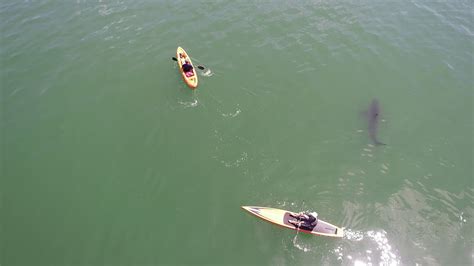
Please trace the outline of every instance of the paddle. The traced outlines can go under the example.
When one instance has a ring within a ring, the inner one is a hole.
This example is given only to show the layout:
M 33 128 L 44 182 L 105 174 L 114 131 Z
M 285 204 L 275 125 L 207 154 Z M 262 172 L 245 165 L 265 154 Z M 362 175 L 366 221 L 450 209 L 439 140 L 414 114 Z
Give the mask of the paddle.
M 203 70 L 205 69 L 205 67 L 201 65 L 198 65 L 197 68 Z M 179 61 L 174 57 L 172 57 L 173 62 L 174 61 Z
M 296 228 L 297 233 L 296 234 L 294 240 L 295 242 L 297 235 L 298 237 L 298 234 L 300 230 L 299 231 L 301 224 L 302 223 L 298 223 L 296 226 L 294 225 Z M 301 208 L 303 208 L 304 204 L 305 206 L 305 202 L 303 199 Z M 299 218 L 293 217 L 296 218 L 298 222 L 302 220 L 298 217 Z
M 297 217 L 299 218 L 293 217 L 296 218 L 296 222 L 295 224 L 293 223 L 289 223 L 292 224 L 296 229 L 300 229 L 301 225 L 301 220 L 302 222 L 301 218 Z
M 293 244 L 296 245 L 297 245 L 296 242 L 296 240 L 300 230 L 299 231 L 300 227 L 300 224 L 297 224 L 296 226 L 293 224 L 295 226 L 296 232 L 295 237 L 293 239 Z

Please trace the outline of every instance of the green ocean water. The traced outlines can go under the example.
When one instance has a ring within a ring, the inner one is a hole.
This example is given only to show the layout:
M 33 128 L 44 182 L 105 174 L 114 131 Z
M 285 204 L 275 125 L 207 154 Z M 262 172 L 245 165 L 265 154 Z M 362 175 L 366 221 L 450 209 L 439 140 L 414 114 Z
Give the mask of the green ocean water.
M 474 6 L 471 1 L 384 0 L 340 1 L 152 1 L 148 0 L 7 1 L 0 1 L 1 170 L 0 265 L 472 265 L 474 260 L 473 111 Z M 295 211 L 316 210 L 322 219 L 346 229 L 343 239 L 310 236 L 274 226 L 244 212 L 240 205 L 267 206 Z M 199 71 L 199 87 L 193 91 L 186 87 L 172 58 L 178 46 L 182 46 L 205 71 Z M 378 139 L 388 145 L 375 146 L 371 143 L 364 114 L 373 98 L 379 101 L 381 109 Z

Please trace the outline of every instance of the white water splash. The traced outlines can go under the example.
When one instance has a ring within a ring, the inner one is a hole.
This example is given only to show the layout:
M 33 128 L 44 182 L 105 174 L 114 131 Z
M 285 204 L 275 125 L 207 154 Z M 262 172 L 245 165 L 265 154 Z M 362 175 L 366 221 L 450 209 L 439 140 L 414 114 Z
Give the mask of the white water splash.
M 186 108 L 195 107 L 199 104 L 198 103 L 197 98 L 196 100 L 195 98 L 193 102 L 180 102 L 182 101 L 178 102 Z
M 238 116 L 241 112 L 241 110 L 239 109 L 237 109 L 236 112 L 232 113 L 224 114 L 223 112 L 222 116 L 227 117 L 234 117 Z
M 297 233 L 293 239 L 293 246 L 300 250 L 304 252 L 308 252 L 312 250 L 308 247 L 305 247 L 304 245 L 297 243 L 297 238 L 299 233 L 297 230 Z
M 468 221 L 466 220 L 468 219 L 464 218 L 463 214 L 464 216 L 464 212 L 461 212 L 460 216 L 459 217 L 459 218 L 462 223 L 466 223 Z
M 213 73 L 212 70 L 208 68 L 208 69 L 202 71 L 201 74 L 201 75 L 206 77 L 210 77 L 214 75 L 214 71 Z
M 241 155 L 241 157 L 232 162 L 228 162 L 221 160 L 221 163 L 224 164 L 225 167 L 239 167 L 241 163 L 242 163 L 247 160 L 248 154 L 245 152 L 244 151 Z

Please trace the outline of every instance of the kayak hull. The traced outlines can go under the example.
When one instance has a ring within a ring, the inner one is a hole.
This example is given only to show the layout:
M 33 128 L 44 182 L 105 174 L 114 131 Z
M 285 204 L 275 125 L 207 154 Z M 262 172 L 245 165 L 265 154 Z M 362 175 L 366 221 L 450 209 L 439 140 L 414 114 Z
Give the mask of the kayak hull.
M 319 219 L 317 224 L 312 231 L 297 228 L 287 221 L 293 218 L 289 215 L 294 213 L 284 210 L 266 207 L 248 206 L 242 206 L 242 208 L 251 214 L 256 216 L 268 222 L 290 229 L 299 231 L 310 234 L 317 235 L 333 237 L 343 237 L 343 228 L 341 228 Z
M 176 53 L 177 62 L 180 73 L 184 81 L 187 85 L 189 88 L 194 89 L 198 86 L 198 79 L 197 74 L 194 68 L 194 66 L 192 63 L 191 59 L 183 48 L 179 47 L 178 46 Z M 181 59 L 183 58 L 182 56 L 192 65 L 193 65 L 192 73 L 192 75 L 187 74 L 183 71 Z

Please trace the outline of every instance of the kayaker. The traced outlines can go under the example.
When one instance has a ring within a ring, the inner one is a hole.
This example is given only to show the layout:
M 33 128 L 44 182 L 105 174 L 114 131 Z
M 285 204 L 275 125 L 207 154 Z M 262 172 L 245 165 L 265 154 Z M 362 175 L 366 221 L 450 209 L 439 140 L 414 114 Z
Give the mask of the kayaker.
M 303 223 L 304 227 L 309 228 L 311 228 L 308 230 L 311 230 L 317 225 L 318 221 L 317 216 L 318 218 L 318 216 L 317 212 L 310 212 L 312 213 L 304 212 L 299 212 L 301 213 L 290 214 L 290 216 L 297 219 L 297 221 L 293 220 L 289 220 L 289 222 L 296 226 L 295 224 L 299 224 L 300 226 L 298 227 L 301 227 L 301 222 Z
M 311 225 L 315 226 L 317 224 L 318 220 L 318 213 L 316 212 L 312 212 L 306 215 L 308 215 L 308 221 Z
M 314 226 L 311 225 L 306 223 L 305 221 L 301 220 L 289 220 L 288 222 L 298 228 L 301 229 L 309 231 L 312 231 L 314 227 Z
M 193 67 L 188 61 L 184 61 L 186 62 L 182 65 L 182 68 L 185 73 L 188 72 L 192 72 L 193 68 Z
M 293 225 L 297 228 L 298 228 L 311 231 L 312 229 L 307 228 L 305 222 L 301 220 L 288 220 L 289 223 Z

